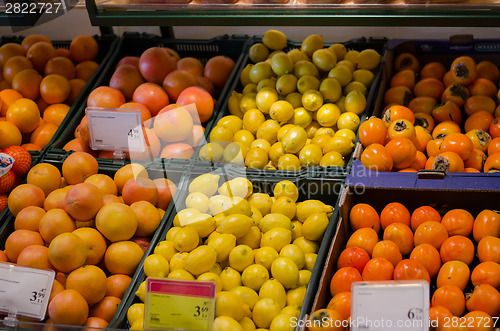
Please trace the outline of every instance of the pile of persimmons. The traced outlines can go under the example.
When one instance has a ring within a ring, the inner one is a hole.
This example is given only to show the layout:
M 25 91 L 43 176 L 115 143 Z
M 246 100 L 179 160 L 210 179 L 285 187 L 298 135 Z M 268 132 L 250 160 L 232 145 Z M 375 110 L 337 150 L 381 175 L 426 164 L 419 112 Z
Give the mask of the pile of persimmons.
M 421 67 L 417 58 L 409 53 L 401 53 L 395 58 L 394 65 L 395 72 L 383 97 L 385 105 L 381 118 L 370 118 L 359 127 L 360 141 L 365 149 L 361 156 L 361 161 L 366 168 L 382 171 L 392 171 L 413 172 L 423 169 L 443 170 L 450 172 L 490 172 L 500 170 L 500 109 L 497 105 L 500 94 L 497 87 L 500 75 L 498 67 L 490 61 L 484 61 L 477 63 L 469 56 L 456 57 L 448 69 L 441 62 L 430 62 Z
M 331 299 L 326 308 L 317 311 L 310 316 L 313 321 L 325 316 L 334 320 L 345 320 L 350 318 L 351 284 L 356 281 L 409 280 L 422 279 L 430 282 L 431 298 L 429 315 L 433 326 L 437 326 L 437 330 L 463 330 L 459 326 L 465 326 L 464 330 L 493 330 L 500 312 L 500 214 L 496 211 L 484 209 L 475 216 L 463 209 L 446 209 L 443 216 L 432 206 L 420 206 L 410 213 L 406 206 L 398 202 L 391 202 L 378 211 L 370 204 L 362 203 L 355 204 L 349 213 L 350 235 L 345 248 L 340 254 L 337 263 L 337 270 L 332 277 L 330 285 Z M 326 330 L 319 327 L 309 330 Z M 345 330 L 340 327 L 334 330 Z
M 0 149 L 21 145 L 28 150 L 39 151 L 47 145 L 84 87 L 99 65 L 95 60 L 98 54 L 99 48 L 97 41 L 91 36 L 78 36 L 73 39 L 68 48 L 55 48 L 50 39 L 42 35 L 28 35 L 21 44 L 13 43 L 6 43 L 0 47 L 0 115 Z
M 191 57 L 181 58 L 174 49 L 161 47 L 153 47 L 144 51 L 140 57 L 126 56 L 120 60 L 111 78 L 108 86 L 101 86 L 92 91 L 87 100 L 87 106 L 92 107 L 135 109 L 140 110 L 146 148 L 144 152 L 134 152 L 126 153 L 128 158 L 135 161 L 145 161 L 160 157 L 165 158 L 190 158 L 204 133 L 203 125 L 212 115 L 215 102 L 213 98 L 217 89 L 221 90 L 232 72 L 235 64 L 231 58 L 221 55 L 213 57 L 204 65 L 198 59 Z M 85 151 L 101 158 L 113 158 L 113 151 L 92 151 L 89 146 L 88 118 L 84 116 L 75 132 L 75 138 L 62 147 L 66 150 Z

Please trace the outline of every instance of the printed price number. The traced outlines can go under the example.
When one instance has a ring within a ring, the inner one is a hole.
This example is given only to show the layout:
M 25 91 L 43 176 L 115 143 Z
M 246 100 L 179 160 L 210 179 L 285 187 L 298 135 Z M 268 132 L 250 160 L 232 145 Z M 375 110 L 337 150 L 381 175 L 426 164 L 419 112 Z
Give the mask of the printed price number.
M 195 305 L 195 313 L 192 315 L 195 317 L 207 318 L 208 316 L 209 309 L 207 305 L 208 305 L 208 302 L 205 302 L 205 306 L 201 307 L 197 305 L 196 307 Z
M 40 289 L 42 290 L 36 291 L 32 291 L 32 295 L 29 301 L 32 302 L 39 304 L 42 304 L 44 299 L 46 296 L 46 289 L 44 288 Z

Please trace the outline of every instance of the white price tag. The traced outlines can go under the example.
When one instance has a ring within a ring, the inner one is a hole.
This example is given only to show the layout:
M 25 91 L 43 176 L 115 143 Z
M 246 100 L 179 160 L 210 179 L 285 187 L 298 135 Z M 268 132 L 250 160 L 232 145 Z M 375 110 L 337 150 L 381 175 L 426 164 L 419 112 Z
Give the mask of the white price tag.
M 142 152 L 145 150 L 145 140 L 142 128 L 140 110 L 87 107 L 86 111 L 88 122 L 90 138 L 90 147 L 95 150 L 104 150 Z
M 13 265 L 4 263 L 0 263 L 0 312 L 4 312 L 34 318 L 40 320 L 44 319 L 55 274 L 54 270 L 43 270 Z
M 429 329 L 429 282 L 417 280 L 415 281 L 386 281 L 356 282 L 352 284 L 352 297 L 351 312 L 352 320 L 351 330 L 356 331 L 361 330 L 366 331 L 391 330 L 420 331 Z

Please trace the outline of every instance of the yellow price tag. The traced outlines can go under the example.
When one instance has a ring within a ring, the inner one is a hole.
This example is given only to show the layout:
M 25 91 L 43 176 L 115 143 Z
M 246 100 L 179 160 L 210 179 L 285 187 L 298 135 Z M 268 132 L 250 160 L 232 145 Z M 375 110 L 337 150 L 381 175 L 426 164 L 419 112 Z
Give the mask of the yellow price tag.
M 214 319 L 215 303 L 215 283 L 209 282 L 177 280 L 154 278 L 148 278 L 146 282 L 145 312 L 144 325 L 145 329 L 178 330 L 203 331 L 210 330 Z

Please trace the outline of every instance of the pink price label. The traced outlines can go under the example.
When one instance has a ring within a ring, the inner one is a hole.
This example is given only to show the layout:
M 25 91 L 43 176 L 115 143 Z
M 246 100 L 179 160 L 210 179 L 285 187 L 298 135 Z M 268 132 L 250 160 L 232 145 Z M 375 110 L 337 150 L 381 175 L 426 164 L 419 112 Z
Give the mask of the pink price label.
M 184 296 L 189 296 L 205 298 L 214 298 L 216 289 L 215 283 L 211 282 L 205 282 L 182 280 L 156 279 L 154 278 L 148 278 L 146 285 L 148 291 L 153 293 L 168 294 Z

